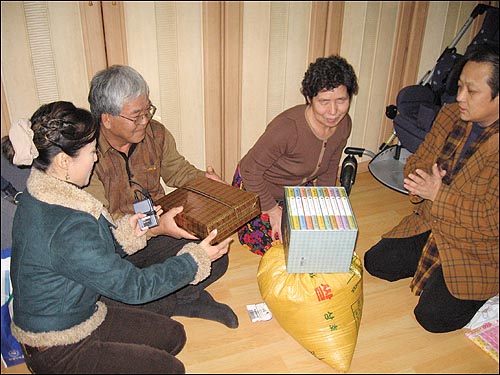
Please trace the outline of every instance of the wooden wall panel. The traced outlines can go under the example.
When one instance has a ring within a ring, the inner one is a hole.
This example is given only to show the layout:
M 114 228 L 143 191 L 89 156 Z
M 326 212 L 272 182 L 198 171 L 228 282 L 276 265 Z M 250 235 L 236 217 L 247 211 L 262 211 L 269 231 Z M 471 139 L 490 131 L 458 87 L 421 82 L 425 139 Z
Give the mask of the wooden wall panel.
M 2 38 L 1 43 L 1 65 L 2 85 L 6 99 L 2 103 L 2 136 L 7 135 L 8 130 L 11 122 L 16 121 L 21 118 L 29 118 L 39 105 L 40 103 L 38 96 L 35 77 L 31 59 L 29 40 L 24 12 L 24 6 L 22 2 L 13 2 L 1 1 L 1 34 Z
M 449 6 L 448 2 L 434 1 L 430 1 L 425 28 L 425 32 L 423 38 L 421 56 L 419 64 L 418 80 L 413 83 L 418 83 L 434 66 L 442 51 L 441 46 L 447 43 L 442 40 L 446 37 L 445 32 L 446 23 L 445 21 Z
M 80 2 L 80 9 L 83 41 L 84 45 L 84 53 L 87 69 L 87 76 L 89 83 L 94 75 L 99 71 L 107 67 L 107 61 L 102 14 L 101 2 L 92 2 L 86 1 L 84 2 Z
M 206 149 L 218 146 L 207 143 L 204 136 L 205 132 L 205 125 L 204 121 L 206 109 L 204 105 L 203 46 L 202 7 L 200 2 L 179 2 L 175 5 L 177 9 L 178 37 L 179 90 L 180 108 L 180 124 L 182 136 L 181 150 L 190 161 L 202 170 L 206 170 Z
M 399 12 L 395 33 L 396 37 L 392 52 L 392 56 L 391 67 L 385 101 L 386 105 L 395 104 L 398 92 L 404 87 L 414 84 L 418 81 L 418 70 L 419 66 L 416 62 L 420 61 L 420 53 L 422 49 L 423 40 L 428 8 L 428 2 L 423 1 L 419 2 L 401 2 Z M 393 131 L 393 122 L 384 115 L 381 126 L 378 141 L 380 145 Z
M 260 135 L 264 130 L 267 123 L 267 83 L 269 79 L 268 73 L 269 59 L 269 43 L 270 17 L 271 9 L 269 4 L 264 2 L 248 2 L 244 4 L 242 55 L 242 72 L 241 83 L 242 87 L 241 108 L 241 149 L 238 155 L 238 161 L 255 142 Z
M 325 57 L 334 54 L 339 54 L 341 46 L 345 2 L 341 1 L 314 1 L 311 6 L 310 32 L 309 61 L 313 62 L 319 57 Z
M 8 130 L 11 118 L 28 117 L 42 101 L 60 98 L 87 107 L 88 83 L 96 71 L 115 63 L 129 64 L 142 73 L 150 85 L 152 101 L 160 107 L 157 116 L 175 135 L 180 151 L 196 166 L 203 169 L 210 163 L 229 183 L 238 161 L 255 142 L 272 118 L 284 109 L 303 102 L 299 85 L 309 64 L 318 57 L 338 53 L 347 58 L 358 74 L 361 92 L 353 100 L 350 112 L 355 122 L 349 145 L 375 150 L 392 130 L 392 123 L 384 118 L 385 106 L 394 102 L 401 87 L 416 82 L 422 73 L 433 66 L 436 57 L 469 15 L 476 2 L 335 2 L 107 2 L 2 2 L 2 136 Z M 31 7 L 46 9 L 47 16 L 35 17 L 36 22 L 48 25 L 49 33 L 31 29 L 26 12 Z M 32 54 L 34 40 L 48 42 L 44 51 L 51 51 L 46 58 Z
M 269 28 L 269 33 L 268 74 L 267 90 L 266 116 L 266 122 L 270 121 L 284 109 L 283 99 L 284 97 L 284 88 L 286 75 L 287 57 L 287 49 L 288 45 L 287 41 L 289 32 L 288 25 L 290 6 L 289 2 L 273 2 L 270 7 Z
M 243 54 L 242 50 L 243 28 L 243 2 L 224 2 L 224 9 L 223 60 L 223 135 L 222 139 L 223 156 L 222 177 L 230 183 L 237 163 L 239 159 L 241 132 L 242 90 L 242 74 Z
M 309 56 L 311 3 L 289 2 L 277 3 L 249 2 L 244 4 L 243 35 L 242 96 L 241 135 L 241 151 L 237 158 L 242 158 L 264 131 L 268 123 L 279 113 L 292 106 L 304 103 L 304 99 L 300 92 L 300 88 L 304 73 L 309 65 Z M 323 33 L 321 45 L 324 45 L 325 37 Z
M 84 40 L 81 22 L 79 2 L 55 2 L 17 1 L 17 2 L 1 2 L 2 10 L 2 44 L 2 84 L 5 96 L 2 102 L 2 137 L 7 132 L 11 122 L 23 118 L 29 118 L 40 105 L 55 100 L 68 100 L 78 106 L 88 108 L 88 73 L 85 56 Z
M 309 16 L 311 9 L 311 4 L 304 2 L 293 2 L 289 8 L 288 19 L 288 32 L 286 52 L 286 63 L 283 92 L 283 108 L 288 108 L 306 101 L 300 91 L 301 85 L 304 75 L 309 63 L 307 52 L 309 43 L 309 35 L 307 32 L 310 23 Z M 297 30 L 294 32 L 291 30 Z
M 204 136 L 204 103 L 202 20 L 202 7 L 200 2 L 124 2 L 124 22 L 126 34 L 128 64 L 141 73 L 150 86 L 150 98 L 158 109 L 155 116 L 174 136 L 179 152 L 196 167 L 202 169 L 206 168 L 205 151 L 207 146 Z M 137 28 L 138 23 L 143 27 Z
M 58 100 L 59 96 L 59 92 L 57 82 L 55 62 L 55 50 L 53 47 L 51 31 L 49 25 L 49 10 L 46 2 L 40 2 L 30 1 L 24 3 L 24 11 L 31 56 L 38 96 L 41 103 L 46 103 Z
M 353 129 L 347 146 L 360 147 L 372 151 L 376 151 L 380 143 L 379 138 L 380 126 L 385 110 L 385 93 L 387 88 L 390 71 L 391 51 L 393 47 L 399 4 L 395 2 L 349 2 L 345 4 L 342 37 L 341 55 L 349 61 L 355 70 L 358 78 L 359 92 L 353 99 L 349 113 L 353 121 Z M 361 157 L 362 163 L 358 163 L 361 171 L 368 160 Z
M 6 100 L 4 86 L 2 81 L 1 86 L 1 105 L 2 109 L 1 114 L 1 136 L 8 135 L 8 134 L 10 127 L 10 117 L 8 108 Z
M 58 97 L 54 96 L 52 100 L 65 100 L 73 102 L 77 106 L 89 109 L 88 96 L 89 85 L 88 76 L 88 67 L 86 63 L 84 41 L 81 20 L 80 7 L 78 2 L 52 2 L 47 2 L 49 13 L 49 23 L 53 56 L 55 67 L 55 78 L 58 89 Z M 70 22 L 62 22 L 59 20 L 67 20 Z
M 108 67 L 115 64 L 128 64 L 127 53 L 126 27 L 125 22 L 124 9 L 125 3 L 120 1 L 103 1 L 101 2 L 104 33 L 104 42 L 106 46 L 106 55 Z M 141 29 L 137 26 L 141 23 L 135 23 L 134 28 L 136 31 Z M 130 22 L 134 22 L 134 17 L 131 17 Z M 140 22 L 137 18 L 135 22 Z
M 223 166 L 224 160 L 224 154 L 223 141 L 224 133 L 223 112 L 224 108 L 223 103 L 223 82 L 224 14 L 224 3 L 220 1 L 207 1 L 203 3 L 202 11 L 203 27 L 203 59 L 204 103 L 205 141 L 207 145 L 205 154 L 207 166 L 211 165 L 219 175 L 225 173 Z

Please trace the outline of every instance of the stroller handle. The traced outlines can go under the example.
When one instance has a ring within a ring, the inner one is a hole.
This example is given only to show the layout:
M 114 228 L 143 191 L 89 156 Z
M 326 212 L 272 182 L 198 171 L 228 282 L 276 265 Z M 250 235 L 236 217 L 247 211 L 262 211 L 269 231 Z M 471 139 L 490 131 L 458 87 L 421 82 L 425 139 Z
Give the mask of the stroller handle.
M 375 155 L 376 154 L 371 151 L 364 149 L 366 148 L 351 147 L 347 147 L 344 151 L 345 154 L 350 155 L 360 156 L 360 157 L 364 155 L 373 158 Z
M 471 13 L 471 14 L 465 23 L 461 28 L 455 37 L 450 44 L 442 53 L 436 61 L 438 61 L 446 54 L 450 51 L 453 50 L 470 26 L 474 20 L 478 15 L 482 15 L 488 9 L 494 7 L 484 4 L 477 4 Z M 421 80 L 419 84 L 424 85 L 428 84 L 431 80 L 435 69 L 435 66 L 433 69 L 429 70 L 426 74 Z
M 448 48 L 450 49 L 455 47 L 458 43 L 461 38 L 465 33 L 469 27 L 470 25 L 478 15 L 482 15 L 487 9 L 492 7 L 485 4 L 478 4 L 473 10 L 470 16 L 466 22 L 462 27 L 455 38 L 453 40 L 450 44 Z
M 482 15 L 488 8 L 492 8 L 492 6 L 484 4 L 478 4 L 474 9 L 471 14 L 472 19 L 473 18 L 475 18 L 479 15 Z

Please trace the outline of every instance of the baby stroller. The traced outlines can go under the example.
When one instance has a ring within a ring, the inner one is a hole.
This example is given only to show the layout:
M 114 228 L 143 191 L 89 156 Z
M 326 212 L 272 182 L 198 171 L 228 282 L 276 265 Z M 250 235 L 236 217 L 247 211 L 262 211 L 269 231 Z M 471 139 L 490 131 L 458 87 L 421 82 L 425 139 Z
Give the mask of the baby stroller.
M 349 194 L 354 183 L 357 170 L 357 161 L 356 156 L 367 156 L 371 158 L 368 167 L 371 174 L 381 183 L 401 193 L 408 194 L 403 186 L 404 168 L 407 158 L 414 153 L 429 131 L 436 116 L 443 104 L 455 102 L 458 89 L 458 80 L 463 56 L 457 52 L 455 47 L 477 16 L 486 13 L 481 29 L 466 49 L 465 54 L 480 44 L 492 44 L 498 51 L 499 15 L 498 8 L 482 4 L 478 4 L 451 43 L 442 53 L 433 69 L 427 72 L 417 85 L 408 86 L 400 90 L 397 96 L 396 105 L 390 105 L 386 107 L 386 116 L 393 121 L 394 129 L 388 140 L 381 145 L 377 154 L 363 148 L 347 147 L 343 152 L 348 155 L 342 161 L 340 182 Z M 395 137 L 399 138 L 397 144 L 391 145 Z

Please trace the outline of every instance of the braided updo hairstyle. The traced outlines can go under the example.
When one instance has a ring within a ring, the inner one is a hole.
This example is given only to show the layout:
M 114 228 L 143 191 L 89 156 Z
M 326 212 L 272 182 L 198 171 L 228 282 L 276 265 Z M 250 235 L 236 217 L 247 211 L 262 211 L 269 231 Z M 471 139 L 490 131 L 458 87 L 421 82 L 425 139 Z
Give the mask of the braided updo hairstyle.
M 45 171 L 49 168 L 55 156 L 62 151 L 71 157 L 78 156 L 80 149 L 95 140 L 98 135 L 99 124 L 95 122 L 90 112 L 85 109 L 75 107 L 71 102 L 63 101 L 59 101 L 42 105 L 32 116 L 30 120 L 33 133 L 33 142 L 39 153 L 39 156 L 33 160 L 32 166 L 38 170 Z M 7 136 L 2 138 L 2 151 L 7 159 L 12 163 L 14 156 L 14 150 L 10 140 Z

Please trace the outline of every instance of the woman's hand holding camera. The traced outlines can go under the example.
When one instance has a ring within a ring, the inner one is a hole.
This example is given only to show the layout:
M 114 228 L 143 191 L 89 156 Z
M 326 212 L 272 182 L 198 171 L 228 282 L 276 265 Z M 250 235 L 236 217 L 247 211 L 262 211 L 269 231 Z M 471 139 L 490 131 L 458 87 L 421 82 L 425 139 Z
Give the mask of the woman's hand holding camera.
M 143 231 L 141 228 L 139 224 L 139 219 L 141 219 L 147 216 L 145 213 L 136 213 L 130 217 L 129 222 L 131 226 L 134 230 L 137 236 L 139 237 L 143 235 L 151 229 L 150 229 L 146 227 Z M 158 205 L 153 207 L 158 218 L 162 215 L 163 211 L 162 206 Z

